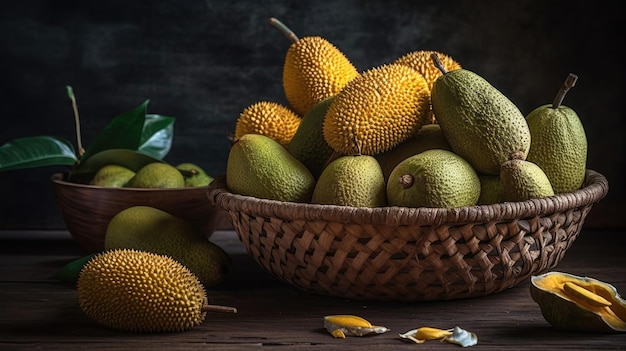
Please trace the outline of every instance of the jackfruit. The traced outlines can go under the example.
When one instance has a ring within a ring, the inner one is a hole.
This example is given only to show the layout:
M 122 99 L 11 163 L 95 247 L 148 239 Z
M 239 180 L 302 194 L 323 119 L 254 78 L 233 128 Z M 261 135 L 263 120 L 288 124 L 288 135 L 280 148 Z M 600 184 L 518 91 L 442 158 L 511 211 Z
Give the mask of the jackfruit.
M 147 206 L 132 206 L 121 211 L 111 218 L 105 234 L 104 245 L 104 250 L 121 249 L 135 249 L 169 256 L 178 261 L 185 266 L 197 276 L 201 283 L 208 287 L 218 286 L 226 280 L 232 269 L 232 262 L 230 256 L 219 246 L 207 239 L 200 229 L 190 222 L 153 207 Z
M 395 166 L 405 159 L 409 157 L 430 149 L 443 149 L 451 151 L 451 147 L 447 141 L 439 125 L 437 124 L 424 124 L 414 136 L 405 141 L 388 151 L 375 155 L 381 166 L 386 180 Z
M 365 72 L 348 83 L 335 97 L 334 101 L 330 105 L 324 119 L 323 131 L 326 141 L 337 153 L 345 155 L 375 155 L 391 149 L 397 145 L 413 136 L 423 124 L 424 116 L 430 109 L 430 96 L 426 80 L 420 73 L 406 66 L 397 64 L 390 64 L 373 68 Z
M 518 159 L 512 159 L 502 164 L 500 174 L 500 178 L 504 188 L 505 201 L 525 201 L 531 199 L 553 196 L 554 192 L 550 182 L 544 171 L 537 165 L 529 161 Z
M 335 46 L 327 40 L 318 36 L 308 36 L 300 38 L 280 21 L 274 18 L 270 18 L 270 24 L 274 26 L 293 42 L 287 51 L 284 63 L 282 80 L 284 93 L 292 109 L 301 116 L 305 114 L 318 103 L 338 93 L 344 86 L 348 82 L 359 75 L 358 71 L 346 56 Z
M 532 298 L 539 306 L 543 316 L 548 323 L 554 327 L 563 330 L 581 332 L 610 333 L 626 332 L 626 301 L 619 294 L 616 288 L 611 284 L 589 277 L 584 277 L 562 272 L 549 272 L 536 276 L 531 276 L 530 294 Z
M 311 203 L 326 204 L 357 207 L 380 207 L 386 205 L 386 183 L 380 166 L 377 160 L 372 156 L 363 155 L 353 156 L 342 156 L 332 161 L 322 172 L 317 182 L 313 193 Z
M 450 56 L 436 51 L 426 50 L 418 50 L 406 54 L 400 57 L 393 62 L 394 63 L 406 65 L 422 74 L 428 83 L 429 91 L 431 91 L 436 80 L 442 73 L 433 62 L 432 58 L 432 54 L 437 54 L 445 70 L 449 71 L 462 68 L 458 62 Z M 423 123 L 436 123 L 436 117 L 432 112 L 427 115 L 427 120 Z
M 245 108 L 240 114 L 236 122 L 234 138 L 237 139 L 246 134 L 252 133 L 265 135 L 275 140 L 283 145 L 287 145 L 297 130 L 301 120 L 300 116 L 287 107 L 275 102 L 263 101 L 259 101 Z
M 205 289 L 196 276 L 184 266 L 170 257 L 137 250 L 118 249 L 107 251 L 97 254 L 87 262 L 80 272 L 77 284 L 77 292 L 79 305 L 84 314 L 96 322 L 108 328 L 124 331 L 152 333 L 163 332 L 177 332 L 191 329 L 203 322 L 208 311 L 214 310 L 236 312 L 236 308 L 208 305 L 209 301 Z
M 328 162 L 334 151 L 328 144 L 324 138 L 323 133 L 323 122 L 325 114 L 330 104 L 334 100 L 334 96 L 326 99 L 319 103 L 303 116 L 297 131 L 287 146 L 288 151 L 308 168 L 316 179 L 317 179 Z
M 232 145 L 228 155 L 226 171 L 226 181 L 228 189 L 233 193 L 267 199 L 296 202 L 309 202 L 315 185 L 315 179 L 307 167 L 295 158 L 285 147 L 269 137 L 258 134 L 245 134 Z
M 209 175 L 199 166 L 195 164 L 186 162 L 187 163 L 180 163 L 175 167 L 180 170 L 183 175 L 185 182 L 185 187 L 196 187 L 207 186 L 215 179 Z
M 154 162 L 144 166 L 136 172 L 136 173 L 123 187 L 140 188 L 181 188 L 185 186 L 184 178 L 181 172 L 170 164 L 158 162 Z
M 519 153 L 521 159 L 526 159 L 530 148 L 531 137 L 529 128 L 524 117 L 516 105 L 486 80 L 474 72 L 464 69 L 457 69 L 447 72 L 434 53 L 433 59 L 444 74 L 438 77 L 433 86 L 431 93 L 432 106 L 435 116 L 454 152 L 466 159 L 475 169 L 478 173 L 496 175 L 500 172 L 500 166 L 514 155 Z
M 481 187 L 481 192 L 477 204 L 482 205 L 487 205 L 501 203 L 505 202 L 505 196 L 504 187 L 500 179 L 500 175 L 489 175 L 479 174 L 479 176 Z
M 476 205 L 480 194 L 480 181 L 478 175 L 468 162 L 458 155 L 448 150 L 431 149 L 410 157 L 398 164 L 392 172 L 387 182 L 387 201 L 390 206 L 451 208 Z
M 556 194 L 572 192 L 581 188 L 585 177 L 587 153 L 587 140 L 584 128 L 576 112 L 570 108 L 561 104 L 569 88 L 574 86 L 577 79 L 577 75 L 569 74 L 552 104 L 540 106 L 529 113 L 526 118 L 531 134 L 531 145 L 527 159 L 542 168 L 550 181 Z
M 98 186 L 109 187 L 123 187 L 135 174 L 135 172 L 128 168 L 120 165 L 114 164 L 110 164 L 104 166 L 99 169 L 91 180 L 90 184 Z

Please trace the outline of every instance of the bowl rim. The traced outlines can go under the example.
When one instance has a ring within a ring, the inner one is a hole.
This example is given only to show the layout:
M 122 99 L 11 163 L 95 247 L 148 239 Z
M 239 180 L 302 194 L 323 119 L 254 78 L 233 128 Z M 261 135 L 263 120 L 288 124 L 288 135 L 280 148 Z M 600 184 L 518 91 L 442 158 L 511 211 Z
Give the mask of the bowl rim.
M 168 188 L 149 188 L 127 187 L 107 187 L 89 184 L 66 181 L 67 173 L 59 172 L 53 174 L 51 177 L 51 181 L 55 184 L 66 187 L 70 187 L 106 191 L 133 192 L 169 192 L 192 191 L 205 191 L 209 186 L 190 187 Z
M 366 224 L 396 226 L 416 225 L 435 225 L 455 223 L 460 225 L 468 223 L 486 223 L 496 221 L 507 221 L 566 211 L 570 209 L 585 207 L 598 202 L 608 194 L 608 180 L 597 171 L 586 169 L 585 180 L 582 188 L 572 192 L 518 202 L 507 202 L 496 204 L 467 206 L 447 209 L 422 207 L 415 208 L 392 206 L 371 208 L 289 202 L 265 199 L 231 193 L 227 188 L 225 174 L 218 177 L 208 186 L 207 195 L 211 203 L 229 212 L 242 212 L 256 216 L 294 220 L 319 221 L 336 221 L 344 223 Z

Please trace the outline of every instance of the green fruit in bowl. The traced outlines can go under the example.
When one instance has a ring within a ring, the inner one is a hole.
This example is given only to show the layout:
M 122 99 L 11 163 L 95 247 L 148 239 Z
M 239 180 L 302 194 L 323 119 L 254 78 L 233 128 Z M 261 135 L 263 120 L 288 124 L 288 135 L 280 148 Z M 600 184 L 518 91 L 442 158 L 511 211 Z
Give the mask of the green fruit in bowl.
M 155 162 L 147 165 L 138 170 L 134 177 L 130 179 L 125 187 L 142 188 L 181 188 L 185 186 L 185 181 L 183 176 L 179 170 L 173 166 L 166 163 Z
M 135 172 L 123 166 L 113 164 L 107 165 L 98 170 L 94 176 L 91 182 L 92 185 L 107 187 L 123 187 L 129 180 L 135 176 Z
M 195 164 L 186 162 L 188 163 L 182 163 L 177 165 L 176 168 L 182 171 L 185 183 L 185 187 L 194 187 L 207 186 L 215 179 L 208 175 L 202 168 Z

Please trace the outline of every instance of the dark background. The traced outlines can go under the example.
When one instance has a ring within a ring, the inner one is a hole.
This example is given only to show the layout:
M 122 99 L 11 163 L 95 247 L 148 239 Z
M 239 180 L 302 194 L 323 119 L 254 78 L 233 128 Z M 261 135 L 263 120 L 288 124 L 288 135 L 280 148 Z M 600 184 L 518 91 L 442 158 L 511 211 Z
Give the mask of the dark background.
M 593 208 L 584 226 L 598 228 L 624 227 L 624 109 L 624 65 L 620 54 L 624 40 L 618 36 L 624 17 L 618 1 L 376 1 L 372 0 L 326 1 L 160 1 L 66 1 L 25 0 L 0 4 L 0 117 L 0 145 L 16 137 L 49 134 L 75 142 L 74 116 L 64 86 L 73 86 L 78 102 L 85 145 L 116 115 L 133 108 L 150 98 L 148 112 L 176 117 L 174 145 L 166 161 L 197 163 L 213 175 L 224 174 L 229 144 L 228 137 L 241 110 L 260 99 L 285 103 L 281 85 L 282 62 L 290 42 L 266 21 L 272 16 L 280 19 L 300 36 L 319 35 L 329 40 L 345 53 L 360 71 L 389 62 L 406 53 L 417 50 L 437 50 L 453 57 L 465 67 L 483 76 L 518 105 L 524 115 L 539 105 L 550 103 L 569 72 L 579 75 L 577 85 L 569 91 L 564 103 L 577 111 L 586 129 L 589 144 L 588 167 L 607 176 L 610 186 L 609 195 Z M 0 229 L 64 229 L 52 191 L 51 174 L 64 168 L 51 167 L 0 173 Z

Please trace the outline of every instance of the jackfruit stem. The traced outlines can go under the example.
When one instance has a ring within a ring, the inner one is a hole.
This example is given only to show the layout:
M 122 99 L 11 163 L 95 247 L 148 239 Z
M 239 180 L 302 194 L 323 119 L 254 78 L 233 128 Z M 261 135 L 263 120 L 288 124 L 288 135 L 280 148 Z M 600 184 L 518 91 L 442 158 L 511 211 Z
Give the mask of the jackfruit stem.
M 569 89 L 574 86 L 578 78 L 578 76 L 574 74 L 570 73 L 565 80 L 561 88 L 558 92 L 552 104 L 552 108 L 556 109 L 557 108 L 561 105 Z
M 441 74 L 446 74 L 447 72 L 447 71 L 438 56 L 437 53 L 432 53 L 431 56 L 431 58 L 436 67 L 443 73 Z
M 233 313 L 237 313 L 237 309 L 235 307 L 218 305 L 207 304 L 202 306 L 201 311 L 204 312 L 220 312 Z
M 277 19 L 273 17 L 272 16 L 269 20 L 269 24 L 273 26 L 283 33 L 284 35 L 294 43 L 296 43 L 299 39 L 297 35 L 290 29 L 287 26 Z
M 398 178 L 398 182 L 404 189 L 408 189 L 410 187 L 414 184 L 414 178 L 413 176 L 409 174 L 404 174 L 406 175 L 403 175 Z

